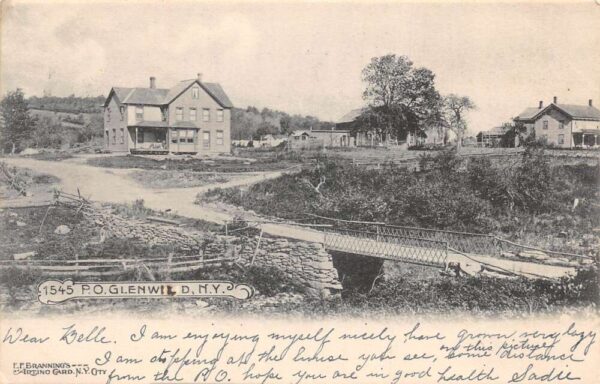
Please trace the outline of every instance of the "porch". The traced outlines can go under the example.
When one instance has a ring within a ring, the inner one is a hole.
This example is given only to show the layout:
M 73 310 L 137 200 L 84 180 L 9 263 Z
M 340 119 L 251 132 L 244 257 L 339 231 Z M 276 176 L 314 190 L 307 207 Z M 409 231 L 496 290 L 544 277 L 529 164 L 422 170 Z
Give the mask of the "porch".
M 199 128 L 178 128 L 163 126 L 135 126 L 128 128 L 132 143 L 129 150 L 133 154 L 156 154 L 179 153 L 189 153 L 194 154 L 198 152 L 198 138 Z
M 580 132 L 573 132 L 573 147 L 578 148 L 596 148 L 600 147 L 600 130 L 589 129 L 589 130 L 585 129 Z

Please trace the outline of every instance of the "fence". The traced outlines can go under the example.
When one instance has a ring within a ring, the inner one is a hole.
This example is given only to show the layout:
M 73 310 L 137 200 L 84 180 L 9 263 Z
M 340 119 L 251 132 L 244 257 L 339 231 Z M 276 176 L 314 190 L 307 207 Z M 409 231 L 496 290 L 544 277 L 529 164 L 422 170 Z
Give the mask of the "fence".
M 193 255 L 191 256 L 178 256 L 155 258 L 132 258 L 110 259 L 86 259 L 64 260 L 39 260 L 35 259 L 19 260 L 0 260 L 0 270 L 5 270 L 13 268 L 24 269 L 30 269 L 42 272 L 46 276 L 63 276 L 98 277 L 115 276 L 132 271 L 139 270 L 151 275 L 157 272 L 173 273 L 194 271 L 209 265 L 214 265 L 235 262 L 235 257 L 203 259 L 201 255 Z

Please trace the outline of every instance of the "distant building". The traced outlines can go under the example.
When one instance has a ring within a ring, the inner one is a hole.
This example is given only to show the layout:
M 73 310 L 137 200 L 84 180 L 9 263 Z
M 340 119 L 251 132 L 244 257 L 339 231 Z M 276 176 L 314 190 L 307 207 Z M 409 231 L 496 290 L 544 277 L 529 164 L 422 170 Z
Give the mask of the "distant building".
M 495 127 L 487 131 L 483 131 L 479 132 L 476 136 L 477 140 L 477 144 L 480 146 L 489 147 L 494 147 L 499 145 L 500 141 L 509 128 L 500 126 L 499 127 Z
M 371 131 L 360 130 L 358 119 L 368 108 L 358 108 L 351 111 L 344 115 L 336 124 L 336 130 L 347 130 L 351 135 L 353 146 L 377 146 L 400 145 L 404 144 L 410 146 L 428 144 L 445 144 L 445 131 L 431 128 L 420 134 L 416 134 L 408 133 L 404 140 L 399 140 L 388 135 L 379 135 Z
M 600 110 L 594 107 L 591 98 L 586 105 L 559 104 L 555 96 L 553 102 L 544 108 L 541 100 L 537 108 L 527 108 L 514 119 L 515 122 L 521 123 L 526 127 L 529 134 L 535 132 L 536 139 L 545 139 L 550 144 L 564 148 L 588 148 L 600 146 Z
M 285 137 L 275 136 L 271 134 L 268 134 L 263 136 L 258 140 L 253 143 L 255 147 L 276 147 L 287 140 L 287 138 Z
M 351 138 L 349 130 L 345 130 L 333 128 L 329 130 L 315 130 L 311 128 L 310 130 L 297 130 L 292 132 L 289 137 L 288 144 L 291 149 L 313 149 L 327 147 L 345 147 L 354 146 L 354 138 Z
M 110 151 L 119 152 L 148 153 L 230 153 L 231 142 L 230 135 L 231 110 L 233 106 L 227 95 L 219 84 L 202 82 L 200 73 L 196 79 L 185 80 L 168 89 L 156 88 L 155 78 L 151 76 L 149 88 L 128 88 L 112 87 L 104 105 L 105 148 Z

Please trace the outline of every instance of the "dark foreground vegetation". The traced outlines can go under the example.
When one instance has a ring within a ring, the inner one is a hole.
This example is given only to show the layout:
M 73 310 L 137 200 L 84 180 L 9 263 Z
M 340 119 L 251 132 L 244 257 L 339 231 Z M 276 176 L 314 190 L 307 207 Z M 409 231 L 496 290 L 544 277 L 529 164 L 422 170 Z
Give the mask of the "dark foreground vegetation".
M 530 149 L 510 163 L 495 166 L 486 158 L 459 158 L 454 151 L 446 151 L 433 155 L 423 155 L 420 160 L 420 172 L 413 172 L 399 168 L 370 169 L 332 162 L 321 162 L 313 169 L 256 184 L 244 192 L 237 189 L 214 189 L 205 195 L 203 199 L 212 200 L 217 199 L 265 214 L 286 218 L 297 218 L 309 213 L 342 219 L 385 222 L 389 224 L 481 233 L 490 233 L 543 246 L 549 238 L 562 237 L 563 249 L 571 250 L 592 249 L 597 238 L 593 230 L 600 227 L 599 168 L 583 164 L 572 166 L 552 166 L 542 150 Z

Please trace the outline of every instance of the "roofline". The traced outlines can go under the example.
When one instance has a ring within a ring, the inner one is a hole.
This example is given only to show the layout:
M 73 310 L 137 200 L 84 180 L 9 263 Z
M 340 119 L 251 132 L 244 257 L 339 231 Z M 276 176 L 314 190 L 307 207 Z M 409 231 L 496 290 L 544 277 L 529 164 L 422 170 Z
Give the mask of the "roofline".
M 527 119 L 518 119 L 522 121 L 530 120 L 534 121 L 542 114 L 547 110 L 553 107 L 554 107 L 563 113 L 568 116 L 573 120 L 581 120 L 596 121 L 600 121 L 600 119 L 599 118 L 589 117 L 576 117 L 556 104 L 554 103 L 550 103 L 550 104 L 543 108 L 537 113 L 532 117 Z
M 162 104 L 165 105 L 169 105 L 179 97 L 193 85 L 198 84 L 205 92 L 209 94 L 209 96 L 223 108 L 226 109 L 231 109 L 231 107 L 228 107 L 224 106 L 222 102 L 211 92 L 199 81 L 196 79 L 186 87 L 178 94 L 174 97 L 169 102 Z
M 118 97 L 118 96 L 114 90 L 114 87 L 111 87 L 111 89 L 104 103 L 103 107 L 105 108 L 108 106 L 109 102 L 111 99 L 111 95 L 115 94 L 114 95 L 116 98 L 118 104 L 123 104 Z

